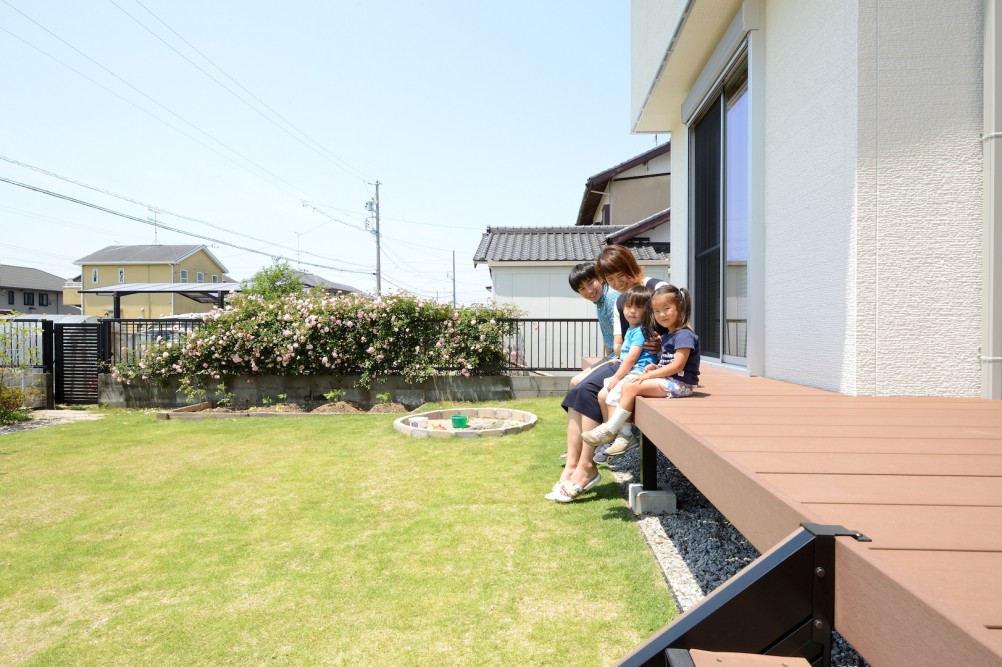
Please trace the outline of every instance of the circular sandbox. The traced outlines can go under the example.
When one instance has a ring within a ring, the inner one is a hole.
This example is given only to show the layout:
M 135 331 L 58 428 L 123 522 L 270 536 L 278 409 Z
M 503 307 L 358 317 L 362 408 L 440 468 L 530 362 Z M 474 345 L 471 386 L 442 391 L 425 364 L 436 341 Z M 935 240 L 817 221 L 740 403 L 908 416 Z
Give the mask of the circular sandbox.
M 439 438 L 458 437 L 474 438 L 485 436 L 503 436 L 517 434 L 532 428 L 537 423 L 537 416 L 530 412 L 504 408 L 466 408 L 438 410 L 408 415 L 395 420 L 394 428 L 402 433 L 418 438 L 427 437 Z M 453 428 L 451 419 L 453 415 L 465 415 L 468 419 L 468 426 L 464 428 Z

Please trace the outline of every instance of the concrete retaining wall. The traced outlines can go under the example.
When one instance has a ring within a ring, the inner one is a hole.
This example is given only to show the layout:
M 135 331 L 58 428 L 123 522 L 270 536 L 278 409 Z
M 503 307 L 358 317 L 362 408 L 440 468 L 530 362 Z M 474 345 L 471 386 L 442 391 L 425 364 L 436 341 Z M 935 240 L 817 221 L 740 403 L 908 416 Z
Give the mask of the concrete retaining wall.
M 369 406 L 381 401 L 376 394 L 390 393 L 390 400 L 414 408 L 431 401 L 488 401 L 545 396 L 562 397 L 567 389 L 568 378 L 539 376 L 435 377 L 421 383 L 407 384 L 402 377 L 385 377 L 378 386 L 368 390 L 357 386 L 357 377 L 307 376 L 241 376 L 228 381 L 227 389 L 236 405 L 261 405 L 266 398 L 273 402 L 287 402 L 305 405 L 317 405 L 328 401 L 323 395 L 335 388 L 346 392 L 342 399 Z M 182 406 L 190 402 L 174 380 L 164 385 L 154 382 L 134 382 L 129 385 L 120 384 L 107 375 L 100 375 L 99 380 L 100 403 L 115 407 L 144 408 Z M 222 393 L 215 395 L 210 393 L 206 398 L 216 400 L 223 397 Z
M 53 396 L 52 375 L 39 370 L 31 369 L 24 371 L 8 369 L 5 381 L 7 386 L 19 387 L 26 392 L 33 390 L 37 392 L 31 404 L 26 407 L 35 408 L 51 408 L 53 404 Z

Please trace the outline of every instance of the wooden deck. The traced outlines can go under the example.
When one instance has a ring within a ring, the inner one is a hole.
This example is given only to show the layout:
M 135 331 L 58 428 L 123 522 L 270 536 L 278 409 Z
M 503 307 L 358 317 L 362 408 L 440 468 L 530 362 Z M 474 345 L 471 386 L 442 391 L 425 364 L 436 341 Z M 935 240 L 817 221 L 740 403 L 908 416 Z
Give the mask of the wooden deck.
M 1002 665 L 1002 401 L 918 397 L 884 398 L 854 397 L 762 378 L 748 377 L 704 365 L 699 392 L 684 400 L 642 399 L 637 403 L 636 425 L 762 553 L 794 533 L 801 521 L 843 525 L 873 538 L 869 544 L 842 537 L 837 540 L 835 627 L 876 667 L 947 665 L 973 667 Z

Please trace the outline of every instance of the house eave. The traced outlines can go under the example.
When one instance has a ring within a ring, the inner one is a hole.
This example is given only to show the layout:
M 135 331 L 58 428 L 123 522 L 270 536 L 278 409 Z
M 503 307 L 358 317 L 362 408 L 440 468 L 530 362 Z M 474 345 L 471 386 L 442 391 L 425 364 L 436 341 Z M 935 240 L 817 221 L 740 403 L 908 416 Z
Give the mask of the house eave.
M 682 12 L 675 30 L 665 50 L 661 63 L 632 127 L 633 133 L 660 133 L 669 132 L 681 123 L 681 109 L 682 103 L 724 33 L 743 4 L 741 0 L 691 0 Z

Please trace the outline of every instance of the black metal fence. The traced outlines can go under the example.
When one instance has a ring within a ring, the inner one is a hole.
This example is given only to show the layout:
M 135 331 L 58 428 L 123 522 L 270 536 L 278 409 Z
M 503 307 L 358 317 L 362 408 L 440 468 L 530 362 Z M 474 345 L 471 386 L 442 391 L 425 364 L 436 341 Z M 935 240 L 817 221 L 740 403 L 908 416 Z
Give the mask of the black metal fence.
M 602 356 L 603 346 L 597 320 L 551 318 L 547 319 L 519 319 L 510 321 L 513 325 L 513 334 L 505 337 L 501 372 L 514 373 L 580 370 L 582 357 Z M 202 325 L 202 320 L 159 319 L 155 320 L 125 319 L 103 319 L 102 324 L 108 357 L 105 361 L 112 365 L 124 360 L 141 361 L 150 346 L 159 339 L 179 341 Z
M 583 357 L 603 356 L 604 348 L 597 320 L 581 319 L 553 319 L 515 319 L 515 334 L 506 341 L 506 353 L 507 365 L 504 370 L 508 372 L 531 371 L 557 371 L 580 370 Z
M 160 341 L 179 341 L 200 327 L 204 322 L 199 319 L 176 319 L 172 318 L 154 319 L 109 319 L 101 320 L 102 332 L 108 357 L 102 361 L 112 365 L 126 360 L 141 361 L 151 346 Z

